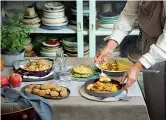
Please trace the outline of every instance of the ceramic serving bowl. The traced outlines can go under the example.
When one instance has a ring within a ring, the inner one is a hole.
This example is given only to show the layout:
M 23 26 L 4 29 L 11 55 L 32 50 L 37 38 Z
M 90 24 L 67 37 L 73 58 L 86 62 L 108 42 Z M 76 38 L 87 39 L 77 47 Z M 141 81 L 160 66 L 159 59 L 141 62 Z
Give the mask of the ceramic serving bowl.
M 24 24 L 35 24 L 40 22 L 41 21 L 38 17 L 34 17 L 36 18 L 28 19 L 24 18 L 23 21 Z
M 24 60 L 19 63 L 19 68 L 22 72 L 23 75 L 30 76 L 34 76 L 41 77 L 46 75 L 50 73 L 52 69 L 53 65 L 53 62 L 49 60 L 44 59 L 46 60 L 45 61 L 50 67 L 45 70 L 39 71 L 31 71 L 24 69 L 24 66 L 28 64 L 29 64 L 35 60 L 28 59 L 30 60 Z M 14 66 L 14 61 L 13 64 Z
M 102 13 L 98 16 L 101 18 L 105 18 L 106 19 L 107 18 L 112 19 L 115 18 L 116 20 L 119 15 L 118 13 L 114 13 L 109 11 L 107 12 Z
M 65 11 L 65 8 L 64 7 L 60 9 L 55 9 L 45 8 L 45 6 L 43 10 L 44 12 L 55 13 Z
M 48 49 L 45 47 L 41 47 L 41 51 L 44 52 L 52 53 L 57 52 L 62 50 L 62 47 L 57 48 L 53 49 Z
M 77 46 L 77 37 L 69 37 L 64 39 L 63 38 L 62 43 L 66 46 L 72 48 L 72 47 L 76 48 Z
M 114 97 L 120 94 L 121 94 L 121 93 L 124 89 L 123 90 L 123 85 L 118 82 L 120 81 L 114 80 L 112 78 L 111 83 L 116 84 L 118 85 L 119 89 L 117 92 L 110 92 L 106 93 L 98 92 L 86 89 L 88 88 L 86 87 L 90 84 L 92 84 L 98 81 L 100 79 L 95 79 L 87 81 L 84 85 L 84 88 L 85 92 L 89 94 L 90 95 L 97 97 L 104 97 L 102 98 L 110 97 Z

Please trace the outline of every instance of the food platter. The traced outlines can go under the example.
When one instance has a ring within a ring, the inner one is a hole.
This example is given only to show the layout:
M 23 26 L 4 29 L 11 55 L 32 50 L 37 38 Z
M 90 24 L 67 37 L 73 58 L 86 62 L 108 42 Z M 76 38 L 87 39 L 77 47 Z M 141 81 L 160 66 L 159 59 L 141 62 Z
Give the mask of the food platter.
M 70 93 L 70 90 L 68 88 L 61 86 L 57 86 L 55 83 L 51 82 L 47 82 L 49 83 L 41 84 L 30 84 L 25 86 L 20 90 L 23 92 L 27 92 L 32 94 L 37 95 L 44 98 L 49 99 L 53 99 L 57 100 L 64 99 L 68 97 L 69 97 Z M 49 85 L 53 85 L 51 87 L 47 87 L 50 89 L 48 89 L 45 87 Z
M 121 100 L 121 98 L 123 98 L 127 96 L 128 92 L 127 90 L 122 91 L 122 93 L 114 97 L 105 97 L 107 98 L 103 97 L 97 97 L 90 95 L 87 93 L 86 94 L 84 87 L 85 89 L 84 85 L 80 87 L 79 91 L 83 98 L 84 96 L 84 98 L 92 101 L 103 102 L 115 102 Z
M 96 79 L 99 78 L 99 72 L 95 71 L 95 69 L 89 65 L 84 64 L 80 64 L 80 65 L 75 66 L 67 71 L 71 72 L 72 78 L 72 80 L 81 82 L 85 82 L 92 79 Z
M 126 72 L 129 67 L 133 65 L 133 63 L 127 59 L 125 58 L 113 58 L 109 59 L 106 63 L 99 65 L 100 64 L 95 64 L 97 68 L 101 70 L 108 75 L 113 76 L 117 76 L 122 75 Z M 110 64 L 111 66 L 114 65 L 116 69 L 117 67 L 118 69 L 117 70 L 113 69 L 108 69 L 109 67 Z
M 112 79 L 110 82 L 104 83 L 100 85 L 98 83 L 97 82 L 99 82 L 99 79 L 95 79 L 87 81 L 84 85 L 85 92 L 92 96 L 99 97 L 105 97 L 103 98 L 108 97 L 113 97 L 118 95 L 122 93 L 121 92 L 125 89 L 123 89 L 123 85 L 118 82 L 120 81 L 114 80 Z M 111 84 L 115 86 L 116 84 L 117 90 L 111 91 L 97 90 L 99 89 L 96 90 L 91 89 L 87 88 L 91 85 L 92 85 L 96 84 L 97 83 L 97 86 L 98 84 L 100 89 L 101 85 L 103 88 L 104 84 Z
M 53 65 L 53 61 L 50 59 L 28 59 L 26 60 L 22 60 L 14 61 L 13 63 L 13 67 L 14 71 L 20 71 L 18 72 L 22 75 L 31 76 L 35 76 L 40 77 L 48 75 L 52 70 Z

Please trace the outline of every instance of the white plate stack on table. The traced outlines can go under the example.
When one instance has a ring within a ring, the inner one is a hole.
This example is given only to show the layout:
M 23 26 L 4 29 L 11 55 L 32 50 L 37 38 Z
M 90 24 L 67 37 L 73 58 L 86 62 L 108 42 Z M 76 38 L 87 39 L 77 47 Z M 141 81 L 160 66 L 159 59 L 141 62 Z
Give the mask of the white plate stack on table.
M 41 21 L 36 12 L 35 11 L 34 6 L 27 6 L 25 10 L 23 22 L 24 24 L 24 26 L 31 27 L 39 27 L 40 25 L 40 21 Z
M 63 39 L 62 42 L 65 53 L 70 57 L 77 57 L 78 55 L 77 42 L 77 38 L 75 37 L 70 37 Z M 85 40 L 84 45 L 84 56 L 87 57 L 89 56 L 89 46 L 87 42 Z
M 60 56 L 61 53 L 63 53 L 63 50 L 61 45 L 58 39 L 50 39 L 48 40 L 43 42 L 42 45 L 40 52 L 40 55 L 44 57 L 55 57 Z
M 119 15 L 116 13 L 115 13 L 108 11 L 109 12 L 105 12 L 101 14 L 100 15 L 100 21 L 99 26 L 106 29 L 110 29 L 114 28 L 114 24 L 117 22 Z
M 42 21 L 42 25 L 41 27 L 45 29 L 53 30 L 57 30 L 66 28 L 67 24 L 68 24 L 68 20 L 66 16 L 65 15 L 65 8 L 63 4 L 59 2 L 51 2 L 44 4 L 43 13 Z

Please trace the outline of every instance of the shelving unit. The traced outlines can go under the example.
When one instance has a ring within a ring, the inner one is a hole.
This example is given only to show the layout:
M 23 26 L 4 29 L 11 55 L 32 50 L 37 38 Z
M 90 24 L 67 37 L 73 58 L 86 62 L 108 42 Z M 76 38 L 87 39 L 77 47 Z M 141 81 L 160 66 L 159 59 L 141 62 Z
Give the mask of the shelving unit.
M 59 30 L 49 30 L 41 28 L 37 28 L 33 29 L 30 33 L 36 34 L 34 33 L 41 34 L 76 34 L 77 36 L 78 55 L 78 57 L 84 57 L 84 39 L 85 35 L 89 35 L 89 55 L 90 57 L 94 57 L 96 53 L 96 36 L 106 36 L 110 35 L 113 30 L 114 29 L 108 29 L 102 28 L 100 27 L 96 29 L 96 0 L 90 0 L 89 3 L 89 29 L 83 29 L 85 28 L 83 22 L 83 9 L 84 11 L 83 4 L 83 0 L 76 0 L 76 10 L 78 14 L 77 15 L 77 26 L 73 28 L 72 26 L 68 25 L 67 28 Z M 14 2 L 8 1 L 6 2 L 10 4 L 7 5 L 8 10 L 10 8 L 16 8 L 19 10 L 20 8 L 23 12 L 25 8 L 25 6 L 32 4 L 36 1 L 29 1 L 31 2 L 24 1 L 20 1 L 15 4 Z M 139 34 L 139 30 L 138 29 L 134 29 L 129 35 L 137 35 Z M 67 11 L 65 12 L 69 13 L 71 12 Z M 20 6 L 21 7 L 16 7 L 16 6 Z M 69 5 L 68 8 L 70 9 Z
M 113 30 L 114 29 L 108 29 L 100 27 L 96 29 L 96 12 L 93 11 L 96 11 L 96 0 L 91 0 L 88 2 L 90 2 L 89 6 L 90 10 L 89 21 L 90 19 L 89 25 L 89 29 L 90 27 L 89 32 L 89 44 L 90 48 L 89 46 L 90 50 L 89 49 L 90 53 L 90 57 L 95 57 L 96 51 L 96 36 L 106 36 L 111 35 L 111 34 Z M 139 29 L 133 29 L 129 35 L 139 35 Z

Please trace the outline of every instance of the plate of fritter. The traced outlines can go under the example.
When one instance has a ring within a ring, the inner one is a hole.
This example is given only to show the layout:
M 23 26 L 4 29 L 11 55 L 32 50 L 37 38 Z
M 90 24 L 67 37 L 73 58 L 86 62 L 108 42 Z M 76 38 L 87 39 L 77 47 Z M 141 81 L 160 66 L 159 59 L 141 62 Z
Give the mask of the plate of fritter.
M 104 72 L 109 75 L 123 75 L 124 73 L 125 72 L 126 72 L 128 68 L 132 66 L 133 64 L 132 62 L 125 58 L 112 58 L 108 60 L 106 60 L 108 61 L 102 64 L 96 64 L 96 67 Z
M 114 80 L 112 79 L 106 76 L 107 77 L 102 77 L 99 79 L 95 79 L 87 81 L 84 85 L 85 92 L 89 94 L 90 95 L 97 97 L 113 97 L 119 95 L 124 89 L 123 90 L 123 85 L 118 82 L 120 81 Z
M 58 100 L 67 98 L 69 96 L 70 92 L 70 90 L 68 88 L 61 86 L 58 85 L 53 82 L 46 82 L 48 83 L 40 84 L 30 84 L 23 87 L 22 90 L 24 92 L 26 92 L 40 96 L 44 98 L 50 99 L 54 99 Z
M 99 78 L 99 72 L 95 71 L 95 69 L 89 65 L 84 64 L 80 64 L 80 65 L 75 66 L 71 69 L 68 70 L 70 71 L 72 75 L 72 79 L 77 81 L 84 82 L 88 80 L 93 79 Z

